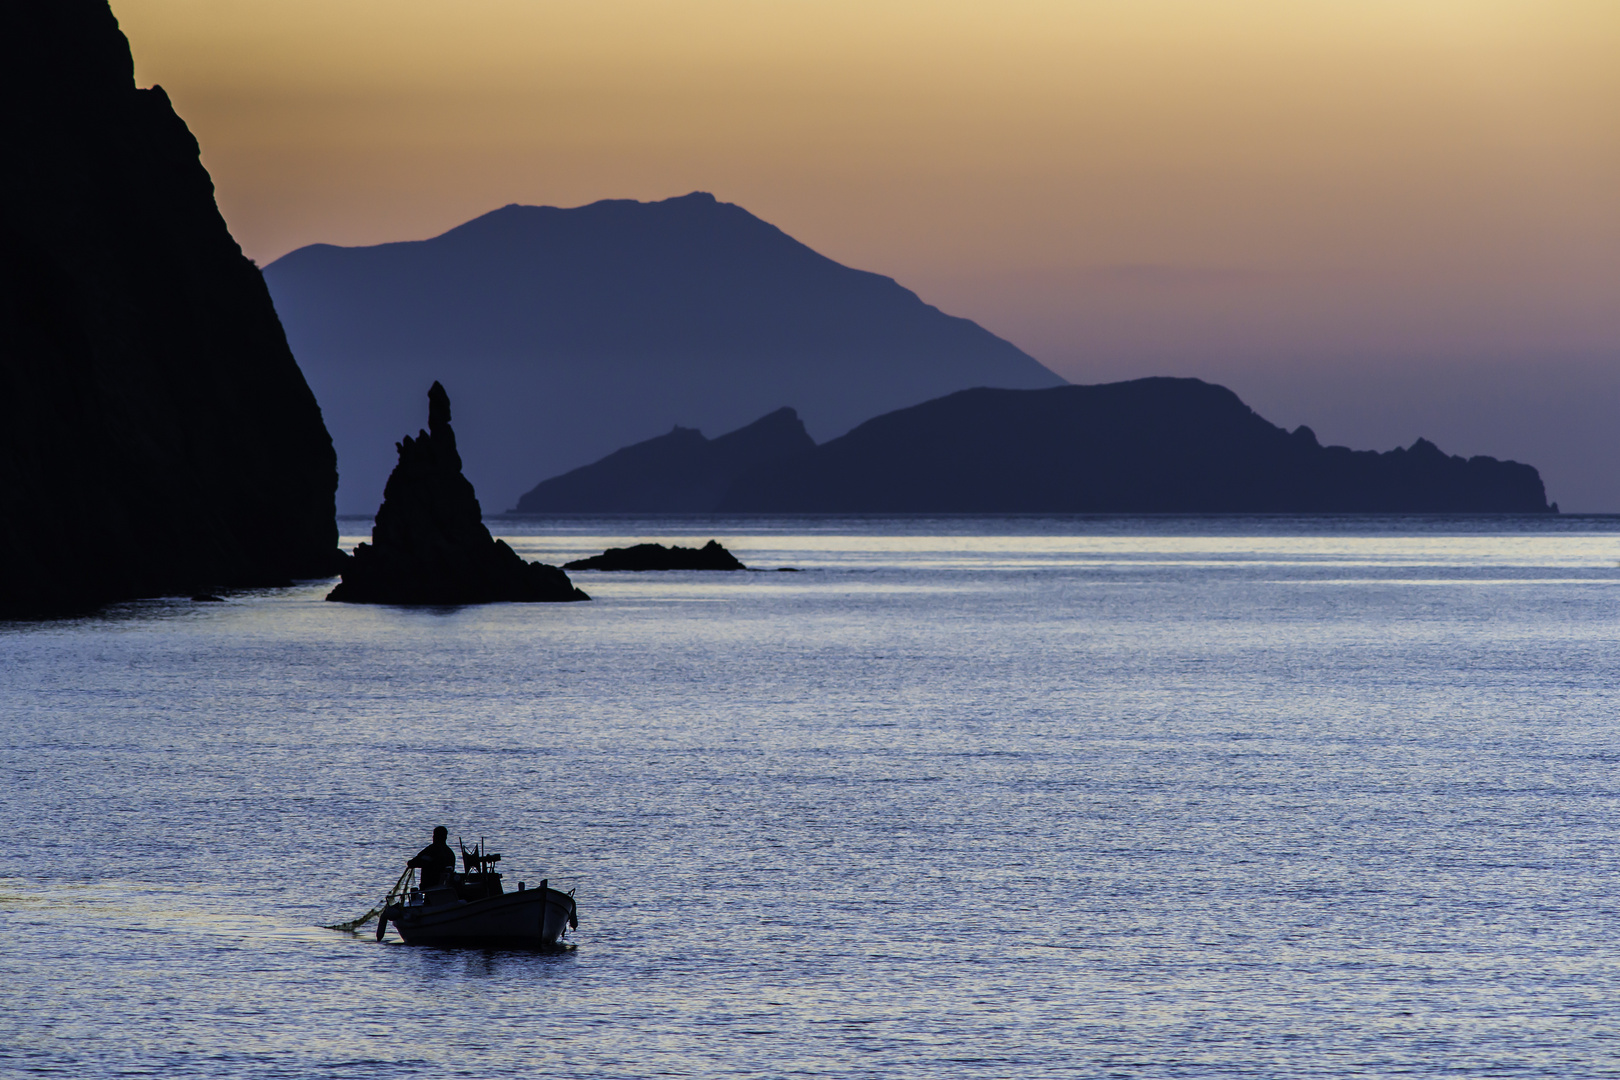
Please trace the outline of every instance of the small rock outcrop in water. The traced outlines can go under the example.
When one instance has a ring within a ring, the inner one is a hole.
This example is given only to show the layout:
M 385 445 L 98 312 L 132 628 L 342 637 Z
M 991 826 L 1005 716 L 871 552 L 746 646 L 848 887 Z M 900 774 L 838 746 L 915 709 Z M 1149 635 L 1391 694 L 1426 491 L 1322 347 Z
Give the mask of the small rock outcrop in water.
M 6 414 L 0 437 L 0 615 L 76 611 L 131 597 L 196 594 L 204 589 L 261 586 L 335 573 L 340 559 L 334 511 L 337 460 L 318 405 L 292 355 L 260 272 L 231 238 L 194 139 L 161 88 L 136 89 L 129 45 L 105 0 L 46 0 L 5 5 L 0 38 L 0 146 L 0 396 Z
M 344 567 L 342 581 L 326 599 L 343 602 L 399 604 L 462 604 L 507 601 L 569 601 L 590 599 L 557 567 L 524 561 L 504 542 L 493 538 L 483 523 L 474 489 L 464 475 L 452 428 L 449 398 L 437 381 L 429 391 L 429 428 L 413 439 L 407 435 L 398 445 L 398 462 L 386 485 L 384 501 L 376 516 L 370 544 L 361 543 Z
M 745 566 L 715 540 L 710 540 L 702 549 L 646 543 L 626 548 L 610 548 L 601 555 L 566 563 L 564 568 L 575 570 L 628 571 L 701 570 L 745 570 Z

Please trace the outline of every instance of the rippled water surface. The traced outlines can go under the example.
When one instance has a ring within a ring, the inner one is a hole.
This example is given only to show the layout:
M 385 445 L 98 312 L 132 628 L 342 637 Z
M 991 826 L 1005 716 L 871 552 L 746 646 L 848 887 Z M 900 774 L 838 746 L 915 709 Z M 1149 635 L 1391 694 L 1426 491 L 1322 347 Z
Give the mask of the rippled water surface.
M 955 521 L 495 522 L 526 556 L 556 561 L 643 539 L 724 542 L 760 574 L 575 574 L 593 603 L 412 609 L 324 604 L 324 582 L 205 603 L 130 604 L 84 620 L 0 625 L 0 819 L 11 842 L 0 876 L 0 1074 L 265 1077 L 558 1076 L 1098 1077 L 1620 1076 L 1620 521 Z M 578 889 L 577 948 L 557 955 L 433 951 L 318 929 L 368 908 L 438 822 L 504 853 L 508 877 Z

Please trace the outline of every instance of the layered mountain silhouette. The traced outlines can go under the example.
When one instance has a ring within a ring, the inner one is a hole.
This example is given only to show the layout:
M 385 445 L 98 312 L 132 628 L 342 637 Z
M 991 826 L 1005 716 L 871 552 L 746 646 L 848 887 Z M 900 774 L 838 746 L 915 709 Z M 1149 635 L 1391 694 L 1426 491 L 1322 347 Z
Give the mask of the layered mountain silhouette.
M 1383 453 L 1321 445 L 1307 426 L 1289 432 L 1262 419 L 1228 389 L 1195 379 L 1150 378 L 1119 383 L 1030 390 L 971 389 L 879 416 L 820 446 L 742 470 L 719 499 L 684 481 L 655 491 L 675 456 L 653 453 L 669 436 L 633 447 L 593 465 L 535 488 L 550 495 L 545 508 L 556 513 L 570 510 L 879 513 L 1551 513 L 1539 473 L 1532 466 L 1489 458 L 1448 456 L 1426 439 Z M 644 472 L 638 485 L 637 464 L 656 462 L 661 470 Z M 600 485 L 587 503 L 585 480 Z
M 811 453 L 816 445 L 792 408 L 782 408 L 734 432 L 709 440 L 698 429 L 677 427 L 667 434 L 621 449 L 594 463 L 540 483 L 520 499 L 512 514 L 649 512 L 654 513 L 702 512 L 718 507 L 741 477 L 752 471 L 777 466 Z
M 342 466 L 341 512 L 370 512 L 390 470 L 393 433 L 409 427 L 420 386 L 440 377 L 457 400 L 472 481 L 497 505 L 510 506 L 541 476 L 559 474 L 682 422 L 710 431 L 733 429 L 788 401 L 796 405 L 810 434 L 824 441 L 877 414 L 973 386 L 1046 387 L 1064 382 L 1022 351 L 967 320 L 945 315 L 887 277 L 841 266 L 739 207 L 698 193 L 658 202 L 610 200 L 570 209 L 511 205 L 429 240 L 356 248 L 316 245 L 293 251 L 264 271 L 290 340 L 327 413 Z
M 272 583 L 333 572 L 338 558 L 334 505 L 337 461 L 318 406 L 293 358 L 262 278 L 226 230 L 197 143 L 161 88 L 136 89 L 129 46 L 105 0 L 53 0 L 7 5 L 0 41 L 0 138 L 7 166 L 0 170 L 0 402 L 0 613 L 75 611 L 118 599 Z

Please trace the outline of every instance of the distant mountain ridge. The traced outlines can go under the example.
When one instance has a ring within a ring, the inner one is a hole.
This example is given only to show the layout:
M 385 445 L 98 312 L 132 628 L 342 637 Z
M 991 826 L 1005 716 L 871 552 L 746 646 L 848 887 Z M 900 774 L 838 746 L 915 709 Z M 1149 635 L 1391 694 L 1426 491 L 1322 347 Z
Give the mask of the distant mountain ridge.
M 719 499 L 662 500 L 657 508 L 695 512 L 870 513 L 1552 513 L 1537 469 L 1521 463 L 1448 456 L 1426 439 L 1383 453 L 1322 446 L 1306 426 L 1291 433 L 1262 419 L 1229 390 L 1197 379 L 1149 378 L 1118 383 L 1030 390 L 969 389 L 877 417 L 811 451 L 785 455 L 744 468 Z M 647 467 L 644 483 L 679 466 L 672 435 L 642 444 L 571 474 L 576 486 L 564 488 L 553 479 L 534 489 L 553 493 L 546 509 L 634 512 L 654 509 L 628 473 L 659 458 L 662 472 Z M 561 496 L 583 498 L 588 480 L 598 485 L 588 507 Z
M 670 433 L 618 450 L 599 461 L 545 481 L 523 495 L 512 514 L 617 512 L 680 513 L 717 507 L 743 475 L 758 469 L 768 468 L 811 453 L 816 445 L 793 409 L 784 407 L 738 430 L 710 441 L 697 429 L 676 426 Z
M 394 434 L 410 427 L 423 388 L 439 378 L 456 399 L 468 475 L 494 504 L 509 506 L 541 476 L 562 472 L 678 423 L 727 431 L 791 401 L 814 436 L 832 438 L 871 416 L 972 386 L 1041 387 L 1064 383 L 1031 357 L 970 321 L 946 315 L 887 277 L 841 266 L 737 206 L 695 193 L 654 203 L 612 199 L 573 209 L 509 205 L 428 240 L 351 249 L 319 244 L 293 251 L 264 271 L 300 365 L 320 400 L 340 456 L 340 512 L 373 511 L 392 462 Z

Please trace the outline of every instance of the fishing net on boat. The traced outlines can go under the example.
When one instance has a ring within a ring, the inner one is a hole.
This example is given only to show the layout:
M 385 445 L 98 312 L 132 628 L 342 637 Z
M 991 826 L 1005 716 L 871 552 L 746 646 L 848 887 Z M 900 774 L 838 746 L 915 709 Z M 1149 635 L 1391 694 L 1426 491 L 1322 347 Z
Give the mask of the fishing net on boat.
M 407 867 L 385 897 L 378 905 L 361 916 L 351 921 L 334 924 L 324 924 L 323 928 L 346 932 L 352 932 L 376 918 L 399 896 L 406 892 L 408 881 L 412 873 L 412 868 Z
M 381 914 L 382 908 L 372 908 L 363 915 L 351 921 L 334 924 L 323 924 L 323 928 L 346 932 L 354 932 L 360 927 L 368 923 Z

